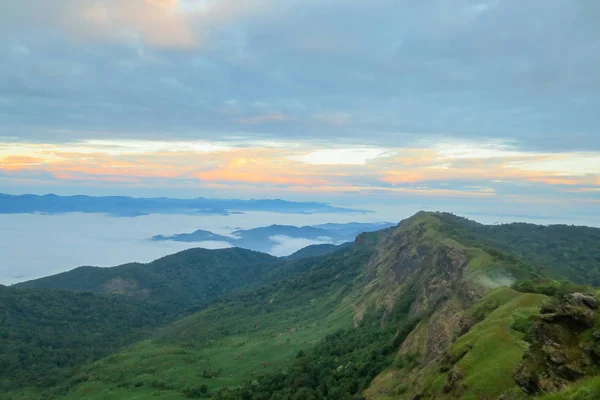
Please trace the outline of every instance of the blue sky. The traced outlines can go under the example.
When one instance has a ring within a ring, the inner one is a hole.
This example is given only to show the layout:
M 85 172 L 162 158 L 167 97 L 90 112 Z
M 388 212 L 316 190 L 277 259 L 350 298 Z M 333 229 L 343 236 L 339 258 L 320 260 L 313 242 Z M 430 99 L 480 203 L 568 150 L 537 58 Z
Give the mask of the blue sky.
M 350 197 L 370 200 L 416 198 L 462 201 L 539 205 L 549 203 L 598 211 L 600 200 L 600 3 L 593 0 L 388 1 L 310 0 L 197 0 L 56 0 L 11 2 L 0 0 L 0 189 L 5 192 L 110 193 L 136 193 L 185 196 L 212 193 L 233 197 Z

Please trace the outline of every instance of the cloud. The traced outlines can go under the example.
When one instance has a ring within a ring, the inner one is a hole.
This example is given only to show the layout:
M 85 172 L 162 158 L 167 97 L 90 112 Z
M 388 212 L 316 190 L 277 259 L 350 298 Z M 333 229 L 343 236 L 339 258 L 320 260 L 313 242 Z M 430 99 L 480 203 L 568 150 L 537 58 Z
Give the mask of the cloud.
M 466 145 L 458 143 L 423 143 L 422 147 L 378 148 L 325 148 L 319 145 L 308 147 L 291 142 L 230 142 L 223 144 L 198 141 L 181 142 L 147 141 L 92 140 L 64 144 L 0 142 L 0 174 L 28 183 L 35 179 L 61 185 L 94 183 L 111 185 L 130 184 L 142 187 L 166 187 L 177 186 L 258 192 L 276 189 L 290 193 L 362 193 L 373 196 L 383 193 L 411 196 L 470 198 L 501 198 L 507 195 L 533 193 L 543 195 L 591 197 L 600 183 L 600 152 L 577 152 L 545 153 L 520 151 L 507 144 L 483 142 Z
M 288 118 L 282 114 L 268 114 L 266 115 L 262 115 L 254 116 L 238 119 L 237 122 L 244 125 L 256 125 L 268 123 L 279 122 L 285 121 Z
M 315 195 L 325 193 L 382 196 L 409 196 L 502 199 L 509 195 L 579 199 L 591 199 L 600 182 L 599 171 L 600 138 L 597 111 L 600 107 L 600 49 L 599 8 L 592 2 L 556 0 L 515 1 L 429 0 L 423 2 L 382 0 L 366 3 L 347 0 L 301 1 L 241 0 L 130 0 L 26 0 L 0 5 L 0 138 L 0 171 L 3 181 L 26 187 L 111 187 L 123 191 L 136 186 L 161 193 L 180 187 L 195 191 L 209 189 L 265 195 L 269 192 Z
M 270 236 L 269 240 L 278 243 L 273 246 L 269 253 L 275 256 L 287 256 L 307 246 L 312 245 L 318 244 L 331 243 L 331 241 L 325 240 L 314 240 L 303 238 L 294 238 L 283 235 Z
M 46 0 L 42 3 L 28 0 L 0 7 L 4 17 L 0 17 L 0 28 L 5 27 L 30 28 L 29 24 L 61 31 L 75 42 L 88 41 L 131 43 L 138 40 L 152 47 L 179 49 L 192 49 L 202 45 L 211 30 L 245 17 L 259 11 L 266 3 L 262 1 L 216 0 L 205 0 L 193 3 L 183 0 Z
M 293 158 L 307 164 L 324 165 L 364 165 L 369 161 L 382 156 L 386 153 L 386 149 L 370 148 L 349 148 L 345 149 L 325 149 L 315 150 L 304 155 Z
M 382 0 L 367 4 L 344 0 L 306 1 L 260 1 L 88 0 L 26 0 L 0 5 L 0 50 L 4 56 L 0 71 L 0 135 L 39 141 L 125 138 L 130 139 L 227 140 L 234 138 L 333 143 L 380 147 L 415 147 L 421 140 L 508 141 L 520 149 L 536 151 L 600 151 L 596 110 L 600 107 L 598 8 L 589 3 L 558 0 L 507 1 L 431 0 L 419 3 Z M 535 14 L 536 24 L 529 23 Z

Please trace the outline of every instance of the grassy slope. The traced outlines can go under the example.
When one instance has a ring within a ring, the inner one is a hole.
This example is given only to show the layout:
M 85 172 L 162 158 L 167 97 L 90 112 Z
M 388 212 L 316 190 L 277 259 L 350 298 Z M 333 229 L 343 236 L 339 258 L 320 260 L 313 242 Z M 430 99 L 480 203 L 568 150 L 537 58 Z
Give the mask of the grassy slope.
M 553 394 L 549 394 L 539 397 L 539 400 L 595 400 L 600 399 L 600 377 L 593 377 L 595 378 L 586 379 L 579 382 L 563 392 Z
M 177 399 L 185 398 L 185 390 L 206 384 L 211 391 L 243 384 L 254 376 L 283 368 L 293 361 L 298 350 L 309 347 L 328 334 L 342 328 L 352 326 L 353 307 L 360 286 L 355 282 L 373 253 L 372 242 L 379 233 L 363 237 L 362 243 L 330 256 L 313 259 L 313 267 L 306 273 L 230 298 L 171 325 L 164 329 L 152 339 L 141 342 L 123 351 L 88 366 L 76 377 L 63 385 L 62 390 L 70 390 L 64 399 L 137 399 L 154 398 Z
M 420 392 L 426 398 L 447 399 L 456 398 L 456 393 L 443 393 L 447 377 L 447 372 L 440 372 L 442 368 L 446 371 L 453 365 L 457 365 L 464 373 L 466 377 L 459 382 L 467 386 L 460 393 L 460 399 L 493 399 L 508 390 L 516 388 L 512 374 L 528 345 L 523 339 L 523 334 L 510 328 L 515 319 L 536 313 L 546 297 L 541 295 L 520 293 L 506 287 L 502 287 L 492 291 L 469 309 L 469 313 L 480 318 L 487 314 L 486 318 L 474 326 L 469 332 L 458 339 L 448 350 L 448 359 L 444 362 L 438 361 L 428 366 L 423 372 L 424 378 L 420 384 L 414 385 L 410 367 L 392 368 L 377 378 L 367 393 L 367 397 L 380 399 L 395 398 L 410 398 Z M 418 329 L 426 329 L 425 325 Z

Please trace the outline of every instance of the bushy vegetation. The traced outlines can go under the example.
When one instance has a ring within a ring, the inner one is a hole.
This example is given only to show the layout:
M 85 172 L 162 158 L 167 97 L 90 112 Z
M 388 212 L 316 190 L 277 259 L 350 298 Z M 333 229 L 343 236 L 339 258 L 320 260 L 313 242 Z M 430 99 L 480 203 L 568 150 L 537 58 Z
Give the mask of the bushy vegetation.
M 552 297 L 560 297 L 570 293 L 580 292 L 594 294 L 595 290 L 589 286 L 578 284 L 565 280 L 560 280 L 544 278 L 533 280 L 516 281 L 511 287 L 519 292 L 530 293 L 537 293 Z
M 146 335 L 149 329 L 165 321 L 165 315 L 155 308 L 142 302 L 122 297 L 39 289 L 34 291 L 0 287 L 0 393 L 16 388 L 29 387 L 52 387 L 75 371 L 77 366 L 100 358 L 118 350 L 122 346 Z
M 301 349 L 307 352 L 327 335 L 351 328 L 353 307 L 360 285 L 357 280 L 375 251 L 368 237 L 363 237 L 363 243 L 328 256 L 296 261 L 298 268 L 305 271 L 253 290 L 229 294 L 201 311 L 158 330 L 149 340 L 145 340 L 83 368 L 69 380 L 64 380 L 58 393 L 67 393 L 66 399 L 136 398 L 140 399 L 160 397 L 175 399 L 213 395 L 223 388 L 233 388 L 254 380 L 261 374 L 275 373 L 290 366 Z
M 199 309 L 219 296 L 236 289 L 247 288 L 282 277 L 290 269 L 294 269 L 298 264 L 291 265 L 267 254 L 236 248 L 218 250 L 192 249 L 161 258 L 148 264 L 132 263 L 110 268 L 81 267 L 71 271 L 52 276 L 18 284 L 18 288 L 46 288 L 121 294 L 141 298 L 153 303 L 164 311 L 174 314 L 187 312 Z
M 222 390 L 217 394 L 216 399 L 257 399 L 350 399 L 359 397 L 363 390 L 367 388 L 375 377 L 391 364 L 399 345 L 418 323 L 419 318 L 408 318 L 408 310 L 412 302 L 412 293 L 408 292 L 399 302 L 391 315 L 386 315 L 381 311 L 367 313 L 358 326 L 341 330 L 329 335 L 312 349 L 299 352 L 293 365 L 288 369 L 259 377 L 240 388 Z
M 526 223 L 516 223 L 493 225 L 483 225 L 470 220 L 447 213 L 437 213 L 438 217 L 443 221 L 442 231 L 465 244 L 493 249 L 507 253 L 527 263 L 543 268 L 543 274 L 555 278 L 562 278 L 577 283 L 600 287 L 600 229 L 582 226 L 554 225 L 545 226 Z
M 539 400 L 595 400 L 600 399 L 600 377 L 594 377 L 594 378 L 582 380 L 581 382 L 577 383 L 570 388 L 564 391 L 559 393 L 547 394 L 539 397 Z

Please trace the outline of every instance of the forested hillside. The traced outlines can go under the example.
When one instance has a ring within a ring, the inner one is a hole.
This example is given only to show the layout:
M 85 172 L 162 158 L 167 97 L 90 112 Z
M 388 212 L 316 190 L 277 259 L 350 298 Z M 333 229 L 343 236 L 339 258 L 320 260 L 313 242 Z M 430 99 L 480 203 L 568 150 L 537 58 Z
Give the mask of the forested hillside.
M 88 280 L 91 290 L 104 292 L 105 279 L 134 279 L 151 294 L 129 293 L 108 299 L 122 299 L 133 307 L 160 304 L 162 297 L 181 300 L 188 312 L 197 307 L 197 312 L 149 331 L 143 327 L 153 324 L 151 317 L 161 306 L 150 311 L 148 324 L 133 327 L 123 337 L 143 339 L 116 352 L 111 349 L 128 341 L 110 343 L 111 355 L 73 370 L 70 375 L 44 387 L 42 382 L 11 386 L 6 398 L 33 399 L 43 397 L 63 399 L 179 399 L 209 397 L 221 399 L 463 399 L 523 399 L 553 391 L 552 399 L 600 399 L 596 376 L 600 371 L 600 329 L 596 288 L 555 279 L 562 276 L 584 284 L 578 264 L 567 263 L 575 254 L 564 249 L 578 249 L 590 276 L 600 275 L 600 262 L 594 258 L 600 244 L 581 238 L 590 246 L 586 251 L 576 238 L 596 235 L 598 230 L 577 227 L 485 226 L 446 213 L 419 213 L 393 228 L 361 235 L 352 244 L 321 255 L 306 251 L 311 257 L 295 260 L 274 258 L 237 249 L 227 252 L 183 253 L 182 269 L 153 263 L 145 266 L 168 286 L 167 277 L 198 273 L 193 284 L 185 281 L 165 291 L 142 280 L 143 266 L 122 268 L 123 273 Z M 216 273 L 230 285 L 192 297 L 172 297 L 176 291 L 210 290 L 219 279 L 200 275 Z M 39 281 L 59 286 L 81 279 L 63 276 Z M 15 345 L 27 349 L 37 347 L 32 341 Z M 193 266 L 199 259 L 210 260 L 205 267 Z M 67 296 L 100 297 L 92 294 L 71 293 Z M 525 255 L 527 245 L 530 241 L 534 254 Z M 44 318 L 33 313 L 31 324 Z M 48 290 L 59 297 L 69 292 Z M 237 269 L 245 278 L 232 276 Z M 564 251 L 543 249 L 555 246 Z
M 579 283 L 600 286 L 600 229 L 582 226 L 556 225 L 538 225 L 526 223 L 515 223 L 495 225 L 485 225 L 450 214 L 441 214 L 447 234 L 465 243 L 499 249 L 518 257 L 525 261 L 543 268 L 546 274 L 567 279 Z
M 157 260 L 148 264 L 133 263 L 110 268 L 88 267 L 81 267 L 71 271 L 48 277 L 17 284 L 18 288 L 36 288 L 65 289 L 117 294 L 144 299 L 155 304 L 169 313 L 183 312 L 189 307 L 202 307 L 220 295 L 232 290 L 247 287 L 285 275 L 287 266 L 277 258 L 266 254 L 238 248 L 211 250 L 197 248 L 183 251 Z
M 159 309 L 141 301 L 120 296 L 106 296 L 89 293 L 78 293 L 60 290 L 46 290 L 42 289 L 28 290 L 0 287 L 0 392 L 21 387 L 52 387 L 72 373 L 75 367 L 86 362 L 93 361 L 118 350 L 122 346 L 144 337 L 150 333 L 150 329 L 168 321 L 168 317 Z

